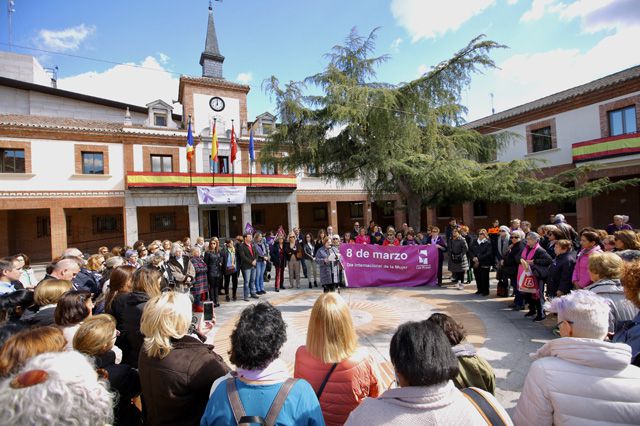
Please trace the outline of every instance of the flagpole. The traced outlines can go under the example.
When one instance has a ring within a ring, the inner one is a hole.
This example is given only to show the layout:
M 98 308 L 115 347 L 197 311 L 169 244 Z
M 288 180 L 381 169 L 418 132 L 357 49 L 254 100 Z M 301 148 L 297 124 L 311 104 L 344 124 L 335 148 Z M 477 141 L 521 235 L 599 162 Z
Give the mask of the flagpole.
M 191 158 L 188 154 L 189 171 L 190 183 L 190 187 L 192 187 L 192 169 L 191 162 L 192 164 Z M 191 115 L 189 115 L 189 132 L 191 132 Z M 189 149 L 188 147 L 187 150 Z
M 231 166 L 232 170 L 232 186 L 235 186 L 235 159 L 233 159 L 232 162 Z M 234 128 L 233 123 L 234 125 L 234 119 L 232 119 L 232 124 L 231 145 L 231 149 L 233 152 L 234 134 Z
M 215 186 L 215 170 L 216 162 L 214 158 L 211 158 L 212 176 L 212 186 Z M 216 119 L 214 116 L 213 124 L 214 122 L 212 133 L 212 151 L 213 149 L 214 141 L 214 137 L 216 129 L 215 127 L 216 125 Z M 216 158 L 217 156 L 217 146 L 216 148 Z

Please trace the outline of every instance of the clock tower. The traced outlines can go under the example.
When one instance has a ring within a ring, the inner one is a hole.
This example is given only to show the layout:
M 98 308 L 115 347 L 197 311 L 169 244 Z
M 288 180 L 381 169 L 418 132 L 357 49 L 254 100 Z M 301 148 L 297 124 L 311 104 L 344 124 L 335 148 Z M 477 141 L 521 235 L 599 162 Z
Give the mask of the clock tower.
M 247 108 L 246 99 L 250 86 L 227 81 L 223 76 L 223 63 L 225 58 L 220 52 L 215 26 L 212 4 L 209 2 L 208 20 L 204 51 L 201 53 L 199 62 L 202 67 L 202 77 L 180 76 L 178 100 L 183 106 L 183 127 L 186 128 L 190 115 L 192 122 L 192 128 L 195 136 L 202 136 L 203 140 L 210 135 L 211 124 L 215 117 L 217 133 L 222 144 L 230 135 L 232 124 L 234 124 L 236 136 L 241 137 L 247 132 Z

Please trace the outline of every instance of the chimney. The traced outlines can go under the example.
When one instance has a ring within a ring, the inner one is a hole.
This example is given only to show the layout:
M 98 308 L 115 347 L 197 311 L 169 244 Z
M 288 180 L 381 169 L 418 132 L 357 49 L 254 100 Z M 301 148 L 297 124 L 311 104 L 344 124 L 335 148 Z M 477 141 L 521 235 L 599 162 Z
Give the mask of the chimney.
M 124 120 L 124 126 L 132 126 L 132 121 L 129 107 L 127 107 Z

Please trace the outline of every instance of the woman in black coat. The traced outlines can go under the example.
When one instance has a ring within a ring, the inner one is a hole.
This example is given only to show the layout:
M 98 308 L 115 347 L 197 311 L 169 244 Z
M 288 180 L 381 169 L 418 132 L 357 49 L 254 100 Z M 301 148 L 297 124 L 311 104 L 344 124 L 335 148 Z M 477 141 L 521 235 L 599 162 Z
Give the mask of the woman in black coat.
M 207 273 L 209 288 L 209 299 L 214 302 L 214 307 L 219 307 L 219 288 L 221 287 L 223 278 L 222 270 L 223 260 L 223 256 L 219 246 L 219 240 L 215 238 L 209 242 L 209 250 L 206 251 L 204 257 L 204 261 L 207 266 Z
M 549 297 L 553 298 L 568 294 L 573 289 L 572 276 L 576 262 L 576 253 L 573 249 L 572 241 L 567 240 L 559 240 L 554 243 L 554 248 L 556 256 L 549 268 L 548 284 L 547 291 Z
M 534 232 L 528 232 L 526 239 L 526 245 L 521 254 L 521 259 L 525 261 L 529 264 L 531 271 L 538 281 L 539 288 L 537 293 L 528 293 L 524 295 L 524 299 L 529 305 L 529 311 L 525 316 L 534 316 L 534 321 L 542 321 L 545 317 L 543 310 L 544 292 L 544 283 L 548 277 L 549 266 L 552 264 L 553 260 L 546 250 L 539 245 L 540 235 Z M 530 252 L 535 250 L 532 257 Z
M 227 302 L 231 300 L 230 295 L 230 290 L 229 288 L 231 282 L 232 284 L 232 292 L 233 300 L 236 301 L 238 282 L 238 277 L 240 261 L 236 249 L 236 247 L 232 239 L 225 239 L 225 246 L 221 249 L 222 265 L 222 271 L 224 279 L 224 289 Z
M 502 261 L 503 275 L 510 280 L 509 281 L 514 293 L 514 302 L 509 306 L 514 310 L 520 310 L 524 309 L 524 302 L 523 297 L 518 290 L 517 285 L 517 275 L 518 267 L 520 264 L 521 255 L 525 245 L 524 234 L 522 231 L 516 230 L 511 233 L 510 237 L 511 243 Z
M 490 295 L 490 280 L 489 275 L 490 269 L 494 264 L 494 260 L 493 249 L 486 230 L 481 228 L 478 232 L 478 238 L 472 242 L 470 250 L 472 263 L 476 282 L 477 290 L 475 294 L 486 296 Z
M 283 235 L 278 235 L 271 248 L 270 255 L 271 261 L 275 270 L 275 291 L 278 292 L 280 288 L 285 289 L 284 282 L 284 272 L 287 261 L 286 249 Z

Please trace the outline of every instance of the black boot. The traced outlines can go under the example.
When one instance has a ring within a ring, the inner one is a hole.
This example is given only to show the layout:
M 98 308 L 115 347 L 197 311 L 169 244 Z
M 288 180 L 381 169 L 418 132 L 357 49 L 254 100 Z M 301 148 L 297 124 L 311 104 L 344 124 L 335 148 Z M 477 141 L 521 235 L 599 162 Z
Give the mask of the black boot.
M 308 284 L 309 288 L 312 288 L 312 284 L 309 280 L 309 286 Z
M 314 281 L 314 287 L 318 287 L 318 285 L 317 281 Z

